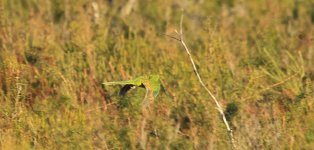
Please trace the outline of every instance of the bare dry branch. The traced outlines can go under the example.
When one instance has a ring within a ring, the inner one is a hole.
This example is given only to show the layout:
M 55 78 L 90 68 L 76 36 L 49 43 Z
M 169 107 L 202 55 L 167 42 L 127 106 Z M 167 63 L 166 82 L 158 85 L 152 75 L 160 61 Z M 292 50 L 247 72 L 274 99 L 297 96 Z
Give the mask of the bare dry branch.
M 231 129 L 229 124 L 224 113 L 223 109 L 221 105 L 217 99 L 211 91 L 207 88 L 200 75 L 200 74 L 197 69 L 194 61 L 191 54 L 189 49 L 186 44 L 183 37 L 183 26 L 182 28 L 183 22 L 183 15 L 181 15 L 180 26 L 180 31 L 179 33 L 176 31 L 179 37 L 179 39 L 173 36 L 165 35 L 178 41 L 179 41 L 184 48 L 189 57 L 191 63 L 194 71 L 199 81 L 202 86 L 207 92 L 213 100 L 216 106 L 216 108 L 220 114 L 229 134 L 230 139 L 233 149 L 237 149 L 237 147 L 234 138 L 233 134 L 233 130 Z

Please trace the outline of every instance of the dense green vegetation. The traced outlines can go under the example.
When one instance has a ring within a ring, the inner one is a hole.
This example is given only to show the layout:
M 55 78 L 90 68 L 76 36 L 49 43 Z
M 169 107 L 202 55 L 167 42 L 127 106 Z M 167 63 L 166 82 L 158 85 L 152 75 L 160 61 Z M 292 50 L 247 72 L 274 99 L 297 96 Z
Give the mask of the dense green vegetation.
M 173 34 L 178 27 L 183 8 L 185 14 L 183 25 L 185 39 L 204 81 L 222 104 L 234 131 L 234 135 L 239 149 L 310 149 L 314 146 L 314 2 L 310 0 L 254 0 L 250 1 L 236 0 L 110 0 L 0 0 L 0 149 L 142 149 L 217 149 L 231 149 L 228 134 L 214 103 L 199 83 L 194 73 L 188 57 L 181 45 L 163 34 Z M 129 80 L 140 76 L 158 74 L 163 87 L 147 112 L 143 112 L 141 104 L 145 94 L 145 89 L 137 88 L 130 91 L 124 96 L 118 96 L 120 86 L 103 86 L 103 82 Z M 143 128 L 143 117 L 147 123 Z M 146 134 L 143 139 L 143 130 Z

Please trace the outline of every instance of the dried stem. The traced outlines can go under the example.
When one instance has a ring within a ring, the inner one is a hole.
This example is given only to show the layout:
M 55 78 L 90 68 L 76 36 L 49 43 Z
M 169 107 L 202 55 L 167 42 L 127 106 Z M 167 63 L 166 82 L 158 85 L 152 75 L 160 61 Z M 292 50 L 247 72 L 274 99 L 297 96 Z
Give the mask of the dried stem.
M 234 138 L 232 129 L 231 129 L 229 124 L 224 113 L 223 109 L 221 105 L 217 99 L 211 91 L 207 88 L 200 75 L 197 69 L 194 61 L 191 54 L 189 49 L 186 44 L 183 37 L 183 26 L 182 28 L 183 20 L 183 15 L 181 16 L 180 25 L 180 30 L 179 34 L 178 31 L 175 31 L 176 33 L 179 37 L 175 37 L 170 35 L 165 35 L 180 42 L 182 46 L 183 46 L 189 57 L 191 63 L 193 67 L 193 69 L 199 81 L 202 86 L 207 92 L 213 100 L 216 105 L 217 109 L 220 114 L 229 134 L 229 135 L 233 149 L 237 149 Z
M 135 0 L 129 0 L 121 10 L 120 15 L 122 17 L 128 16 L 129 15 L 136 4 L 137 1 Z
M 145 130 L 146 124 L 147 126 L 147 121 L 148 117 L 152 114 L 149 113 L 151 112 L 150 109 L 150 104 L 154 99 L 153 93 L 147 88 L 146 87 L 146 92 L 142 105 L 142 119 L 140 140 L 140 144 L 142 149 L 146 149 L 148 140 L 147 137 L 147 132 Z

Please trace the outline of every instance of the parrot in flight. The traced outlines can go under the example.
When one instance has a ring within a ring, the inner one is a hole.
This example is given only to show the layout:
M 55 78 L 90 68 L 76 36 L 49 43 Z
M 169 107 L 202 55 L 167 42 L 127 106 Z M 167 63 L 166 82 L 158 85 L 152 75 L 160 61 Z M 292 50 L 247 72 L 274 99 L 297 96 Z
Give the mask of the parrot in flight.
M 120 89 L 119 95 L 125 95 L 130 89 L 138 87 L 145 88 L 149 93 L 153 92 L 152 93 L 155 98 L 159 93 L 161 87 L 159 75 L 150 75 L 146 76 L 141 76 L 130 80 L 122 81 L 105 82 L 102 84 L 107 85 L 120 85 L 124 86 Z

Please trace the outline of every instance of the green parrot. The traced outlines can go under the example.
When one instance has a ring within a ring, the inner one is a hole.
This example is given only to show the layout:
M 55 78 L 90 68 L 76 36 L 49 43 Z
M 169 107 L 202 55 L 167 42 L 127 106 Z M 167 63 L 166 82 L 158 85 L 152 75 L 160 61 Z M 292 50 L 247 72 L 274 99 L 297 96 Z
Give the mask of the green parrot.
M 152 92 L 154 97 L 158 97 L 157 96 L 159 93 L 161 87 L 159 75 L 149 75 L 147 76 L 141 76 L 131 80 L 123 81 L 103 82 L 105 83 L 102 84 L 107 85 L 123 85 L 123 86 L 120 90 L 119 95 L 124 95 L 131 89 L 135 87 L 139 87 L 144 88 L 146 89 L 148 93 L 150 93 Z

